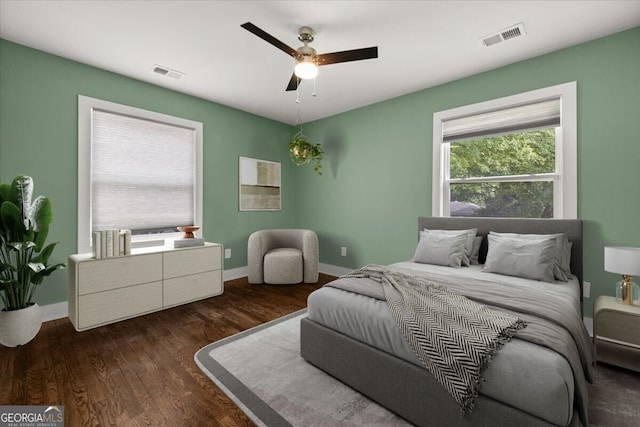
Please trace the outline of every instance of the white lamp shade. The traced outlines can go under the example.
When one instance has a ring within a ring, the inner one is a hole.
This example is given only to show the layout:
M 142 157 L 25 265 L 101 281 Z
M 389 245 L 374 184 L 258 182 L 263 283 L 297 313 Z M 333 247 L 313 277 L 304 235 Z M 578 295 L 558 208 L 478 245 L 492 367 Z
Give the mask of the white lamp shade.
M 301 61 L 296 64 L 295 68 L 295 72 L 296 76 L 302 79 L 311 79 L 316 77 L 318 73 L 318 68 L 313 62 L 309 61 Z
M 606 271 L 623 275 L 636 276 L 640 276 L 640 248 L 634 247 L 605 247 L 605 265 L 604 267 Z

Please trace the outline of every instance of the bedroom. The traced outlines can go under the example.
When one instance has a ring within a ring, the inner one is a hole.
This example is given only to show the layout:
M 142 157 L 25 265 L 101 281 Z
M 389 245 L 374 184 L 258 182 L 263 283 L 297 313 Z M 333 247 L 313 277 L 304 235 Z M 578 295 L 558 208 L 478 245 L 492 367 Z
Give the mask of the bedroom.
M 591 318 L 594 298 L 599 295 L 611 295 L 616 276 L 603 271 L 603 248 L 609 244 L 639 246 L 640 229 L 637 225 L 640 197 L 637 191 L 640 129 L 637 114 L 639 109 L 640 29 L 632 29 L 392 99 L 306 124 L 306 132 L 327 148 L 323 177 L 316 177 L 310 169 L 295 169 L 281 147 L 290 137 L 292 126 L 68 60 L 3 40 L 0 46 L 0 112 L 0 178 L 4 183 L 20 172 L 30 173 L 35 179 L 38 193 L 47 194 L 54 202 L 56 218 L 52 228 L 51 240 L 60 240 L 56 255 L 62 259 L 76 251 L 77 179 L 77 94 L 83 94 L 203 121 L 211 149 L 205 152 L 205 234 L 208 240 L 222 242 L 233 256 L 225 261 L 225 270 L 232 271 L 246 266 L 246 239 L 253 229 L 292 226 L 315 229 L 320 239 L 321 259 L 327 273 L 338 272 L 372 262 L 384 264 L 410 258 L 415 248 L 415 218 L 431 211 L 431 114 L 445 109 L 570 81 L 578 81 L 578 215 L 584 222 L 585 245 L 584 250 L 585 279 L 592 283 L 591 297 L 585 300 L 585 316 Z M 246 156 L 282 162 L 283 168 L 283 210 L 276 213 L 239 213 L 237 209 L 237 156 Z M 61 304 L 66 307 L 66 274 L 60 272 L 38 291 L 38 301 L 42 306 Z M 349 248 L 346 257 L 339 255 L 342 246 Z M 388 200 L 383 208 L 378 201 L 381 196 Z M 283 83 L 274 82 L 279 91 Z M 291 121 L 296 116 L 292 106 Z

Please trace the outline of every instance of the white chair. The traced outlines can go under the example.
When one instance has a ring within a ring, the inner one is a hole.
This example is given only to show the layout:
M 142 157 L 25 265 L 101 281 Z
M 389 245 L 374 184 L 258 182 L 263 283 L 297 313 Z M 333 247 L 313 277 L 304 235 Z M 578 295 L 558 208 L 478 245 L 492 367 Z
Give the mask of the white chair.
M 319 252 L 317 235 L 314 231 L 303 229 L 269 229 L 254 232 L 250 235 L 247 248 L 248 262 L 248 281 L 252 284 L 258 284 L 262 283 L 277 284 L 316 283 L 318 279 Z

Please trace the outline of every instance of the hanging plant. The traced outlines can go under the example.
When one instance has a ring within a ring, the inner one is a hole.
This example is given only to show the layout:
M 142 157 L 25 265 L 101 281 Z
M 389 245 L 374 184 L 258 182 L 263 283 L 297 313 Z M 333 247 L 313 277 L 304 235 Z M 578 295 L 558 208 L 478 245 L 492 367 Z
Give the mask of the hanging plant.
M 288 146 L 290 154 L 290 157 L 295 164 L 299 166 L 305 164 L 315 161 L 314 168 L 316 175 L 322 175 L 321 169 L 322 167 L 321 162 L 324 153 L 319 143 L 314 145 L 307 140 L 307 137 L 302 134 L 302 130 L 294 135 L 290 141 Z

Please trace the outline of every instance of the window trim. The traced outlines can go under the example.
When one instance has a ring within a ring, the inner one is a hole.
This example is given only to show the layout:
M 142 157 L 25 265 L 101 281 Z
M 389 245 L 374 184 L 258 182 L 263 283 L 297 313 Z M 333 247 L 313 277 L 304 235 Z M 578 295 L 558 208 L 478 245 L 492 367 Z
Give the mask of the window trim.
M 443 149 L 443 122 L 452 119 L 539 101 L 547 99 L 560 97 L 560 104 L 562 124 L 562 132 L 556 133 L 556 172 L 553 180 L 554 184 L 554 218 L 577 219 L 577 81 L 566 83 L 505 97 L 433 113 L 433 140 L 432 179 L 432 215 L 437 217 L 450 216 L 449 209 L 449 187 L 444 173 L 449 170 L 447 150 Z
M 91 152 L 92 112 L 95 109 L 168 124 L 196 130 L 195 192 L 194 205 L 195 224 L 200 227 L 199 234 L 202 235 L 203 225 L 203 124 L 199 122 L 120 104 L 81 95 L 78 95 L 78 212 L 77 253 L 86 253 L 92 251 L 91 234 Z M 132 241 L 134 247 L 152 246 L 164 244 L 164 239 L 181 237 L 182 233 L 172 233 L 152 234 L 133 236 Z

